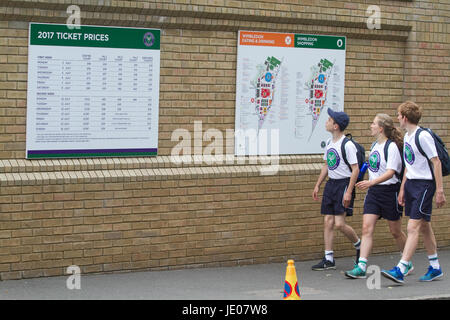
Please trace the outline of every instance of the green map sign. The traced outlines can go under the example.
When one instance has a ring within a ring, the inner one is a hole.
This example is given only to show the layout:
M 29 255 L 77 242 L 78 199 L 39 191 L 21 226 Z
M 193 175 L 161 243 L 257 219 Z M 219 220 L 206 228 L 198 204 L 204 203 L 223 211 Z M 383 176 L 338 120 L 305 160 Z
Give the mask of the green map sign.
M 309 35 L 301 34 L 295 34 L 295 38 L 294 45 L 297 48 L 307 48 L 328 49 L 345 50 L 346 42 L 346 37 L 340 36 L 342 37 L 336 36 Z

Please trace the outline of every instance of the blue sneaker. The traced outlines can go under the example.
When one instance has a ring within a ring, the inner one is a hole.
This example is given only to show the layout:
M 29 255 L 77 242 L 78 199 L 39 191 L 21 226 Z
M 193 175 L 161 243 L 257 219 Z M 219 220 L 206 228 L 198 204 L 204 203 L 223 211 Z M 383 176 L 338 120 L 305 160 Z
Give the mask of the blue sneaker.
M 394 281 L 394 282 L 403 284 L 404 282 L 404 276 L 399 267 L 396 266 L 390 270 L 382 270 L 381 273 L 384 276 L 389 279 Z
M 429 265 L 427 273 L 418 280 L 424 282 L 429 282 L 437 279 L 443 276 L 443 272 L 442 272 L 441 268 L 437 269 L 433 269 L 433 267 Z

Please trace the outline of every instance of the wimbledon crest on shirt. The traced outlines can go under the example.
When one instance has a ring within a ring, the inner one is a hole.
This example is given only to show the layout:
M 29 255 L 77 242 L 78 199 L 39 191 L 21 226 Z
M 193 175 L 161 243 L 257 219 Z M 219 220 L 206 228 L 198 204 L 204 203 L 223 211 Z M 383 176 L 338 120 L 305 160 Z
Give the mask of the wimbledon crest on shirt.
M 380 167 L 380 155 L 378 151 L 373 151 L 369 157 L 369 170 L 371 170 L 373 172 L 378 172 Z
M 414 163 L 415 159 L 414 151 L 413 150 L 411 145 L 405 142 L 404 153 L 404 158 L 407 163 L 411 165 Z
M 328 167 L 330 170 L 334 170 L 338 167 L 340 162 L 340 158 L 337 151 L 333 148 L 332 148 L 328 150 L 327 155 L 327 163 Z

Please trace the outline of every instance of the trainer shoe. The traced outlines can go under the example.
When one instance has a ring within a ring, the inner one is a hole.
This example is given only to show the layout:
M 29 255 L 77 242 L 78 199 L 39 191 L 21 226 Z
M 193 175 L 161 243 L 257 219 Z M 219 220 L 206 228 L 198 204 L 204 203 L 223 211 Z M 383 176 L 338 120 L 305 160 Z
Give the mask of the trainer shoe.
M 361 269 L 357 264 L 352 271 L 346 271 L 345 274 L 348 277 L 353 279 L 366 278 L 366 272 Z
M 396 266 L 390 270 L 382 270 L 381 273 L 384 276 L 389 279 L 394 281 L 394 282 L 403 284 L 404 282 L 404 276 L 399 267 Z
M 414 272 L 414 267 L 411 261 L 410 261 L 406 269 L 404 275 L 403 273 L 404 277 L 405 277 L 411 274 L 412 274 L 413 270 Z
M 442 272 L 441 268 L 437 269 L 435 269 L 431 266 L 429 266 L 428 269 L 427 273 L 418 280 L 424 282 L 429 282 L 437 279 L 443 276 L 443 272 Z
M 312 266 L 312 270 L 321 271 L 323 270 L 336 269 L 335 263 L 334 261 L 332 262 L 329 261 L 324 257 L 321 262 L 320 262 L 317 264 Z

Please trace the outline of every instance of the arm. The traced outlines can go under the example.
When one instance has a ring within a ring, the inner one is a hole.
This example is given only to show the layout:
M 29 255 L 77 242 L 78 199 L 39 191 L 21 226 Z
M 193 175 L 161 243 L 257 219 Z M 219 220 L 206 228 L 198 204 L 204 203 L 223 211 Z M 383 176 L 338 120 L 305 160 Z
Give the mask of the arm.
M 313 192 L 313 198 L 316 202 L 317 201 L 319 200 L 318 195 L 320 187 L 322 183 L 325 179 L 327 177 L 328 171 L 328 167 L 326 163 L 322 166 L 322 167 L 321 171 L 315 186 Z
M 368 188 L 381 183 L 390 179 L 394 176 L 395 172 L 393 169 L 388 169 L 384 174 L 377 178 L 372 180 L 366 180 L 358 182 L 356 185 L 359 189 L 364 190 L 368 189 Z
M 346 192 L 343 199 L 344 208 L 348 208 L 350 204 L 353 190 L 359 174 L 359 167 L 357 163 L 351 165 L 352 171 L 352 175 L 351 175 L 349 184 Z
M 443 185 L 442 170 L 442 166 L 441 162 L 438 157 L 434 157 L 430 159 L 431 163 L 432 161 L 434 174 L 436 185 L 436 203 L 438 208 L 442 207 L 445 203 L 446 201 L 444 193 Z
M 407 170 L 406 166 L 404 170 L 404 175 L 402 181 L 401 186 L 399 191 L 398 200 L 399 205 L 403 206 L 405 205 L 404 200 L 404 189 L 405 183 L 407 179 L 406 176 Z

